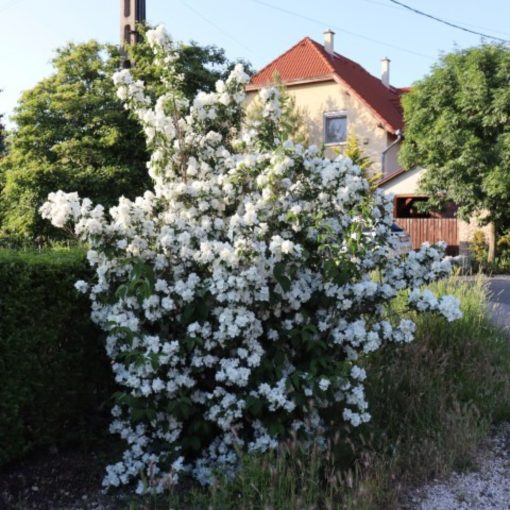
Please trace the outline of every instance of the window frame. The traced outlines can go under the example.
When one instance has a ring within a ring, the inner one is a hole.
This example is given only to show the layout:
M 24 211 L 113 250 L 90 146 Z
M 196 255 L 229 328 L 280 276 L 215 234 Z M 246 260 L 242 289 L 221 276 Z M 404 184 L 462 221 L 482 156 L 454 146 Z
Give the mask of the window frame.
M 323 138 L 325 147 L 336 146 L 340 146 L 346 144 L 347 140 L 348 126 L 348 118 L 346 110 L 338 110 L 334 111 L 324 112 L 323 117 Z M 345 119 L 345 139 L 341 141 L 327 142 L 327 128 L 328 120 L 334 119 L 337 118 L 341 118 Z

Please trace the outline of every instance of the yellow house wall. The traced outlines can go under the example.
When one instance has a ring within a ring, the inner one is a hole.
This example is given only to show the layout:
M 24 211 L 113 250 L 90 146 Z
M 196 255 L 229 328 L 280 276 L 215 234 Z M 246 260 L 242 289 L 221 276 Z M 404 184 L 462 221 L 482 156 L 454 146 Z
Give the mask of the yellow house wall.
M 324 141 L 324 114 L 328 112 L 345 111 L 347 118 L 347 128 L 349 133 L 354 133 L 358 139 L 363 153 L 371 159 L 373 173 L 380 173 L 382 152 L 387 146 L 387 133 L 383 128 L 378 126 L 379 122 L 367 107 L 343 86 L 332 80 L 327 82 L 292 85 L 287 88 L 288 93 L 295 98 L 297 107 L 301 109 L 305 117 L 310 137 L 310 144 L 322 145 Z M 329 157 L 335 157 L 335 149 L 342 151 L 346 144 L 341 144 L 333 146 L 328 146 L 325 154 Z M 256 96 L 256 92 L 248 92 L 247 107 Z

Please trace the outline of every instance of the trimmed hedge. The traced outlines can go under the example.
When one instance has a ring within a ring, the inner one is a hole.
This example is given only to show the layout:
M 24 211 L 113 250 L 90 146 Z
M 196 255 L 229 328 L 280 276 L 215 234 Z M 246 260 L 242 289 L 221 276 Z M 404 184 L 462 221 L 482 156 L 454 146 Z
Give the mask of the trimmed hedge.
M 88 275 L 84 252 L 78 249 L 68 250 L 24 251 L 0 250 L 0 465 L 18 459 L 38 447 L 60 446 L 74 442 L 83 443 L 92 439 L 105 427 L 106 402 L 113 390 L 112 374 L 103 347 L 100 332 L 89 320 L 90 306 L 88 300 L 75 291 L 73 282 Z

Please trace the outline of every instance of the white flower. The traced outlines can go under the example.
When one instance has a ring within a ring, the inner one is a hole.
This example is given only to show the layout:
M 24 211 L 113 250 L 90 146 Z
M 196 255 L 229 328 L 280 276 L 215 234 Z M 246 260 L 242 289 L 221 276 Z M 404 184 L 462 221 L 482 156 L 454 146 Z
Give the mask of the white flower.
M 352 378 L 357 380 L 362 381 L 366 379 L 366 371 L 362 368 L 358 367 L 356 365 L 352 367 L 351 372 L 351 376 Z
M 319 387 L 322 391 L 326 391 L 329 387 L 331 383 L 329 379 L 323 378 L 321 378 L 318 383 Z
M 77 291 L 81 293 L 85 293 L 89 290 L 89 286 L 88 283 L 82 280 L 78 280 L 74 285 Z
M 442 296 L 439 301 L 438 308 L 440 312 L 449 322 L 462 318 L 463 315 L 460 309 L 460 304 L 459 300 L 452 296 Z

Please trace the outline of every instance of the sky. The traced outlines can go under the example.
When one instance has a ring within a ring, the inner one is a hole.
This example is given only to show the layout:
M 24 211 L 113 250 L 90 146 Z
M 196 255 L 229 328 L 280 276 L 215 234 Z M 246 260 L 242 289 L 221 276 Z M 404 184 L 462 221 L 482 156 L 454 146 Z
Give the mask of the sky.
M 380 61 L 384 56 L 391 59 L 390 82 L 397 86 L 407 86 L 426 75 L 441 55 L 455 49 L 477 45 L 483 40 L 480 36 L 455 29 L 411 12 L 387 0 L 174 0 L 147 0 L 147 17 L 150 24 L 164 24 L 175 39 L 187 42 L 192 40 L 202 44 L 213 44 L 224 48 L 229 59 L 246 58 L 258 70 L 307 35 L 322 43 L 324 31 L 329 28 L 335 31 L 335 50 L 360 64 L 375 76 L 380 76 Z M 55 49 L 69 41 L 83 42 L 93 38 L 103 42 L 117 43 L 120 37 L 119 18 L 120 13 L 119 0 L 0 0 L 0 97 L 0 112 L 9 115 L 14 109 L 21 92 L 51 73 L 51 59 Z M 400 0 L 410 6 L 475 31 L 510 40 L 510 1 L 503 0 Z

